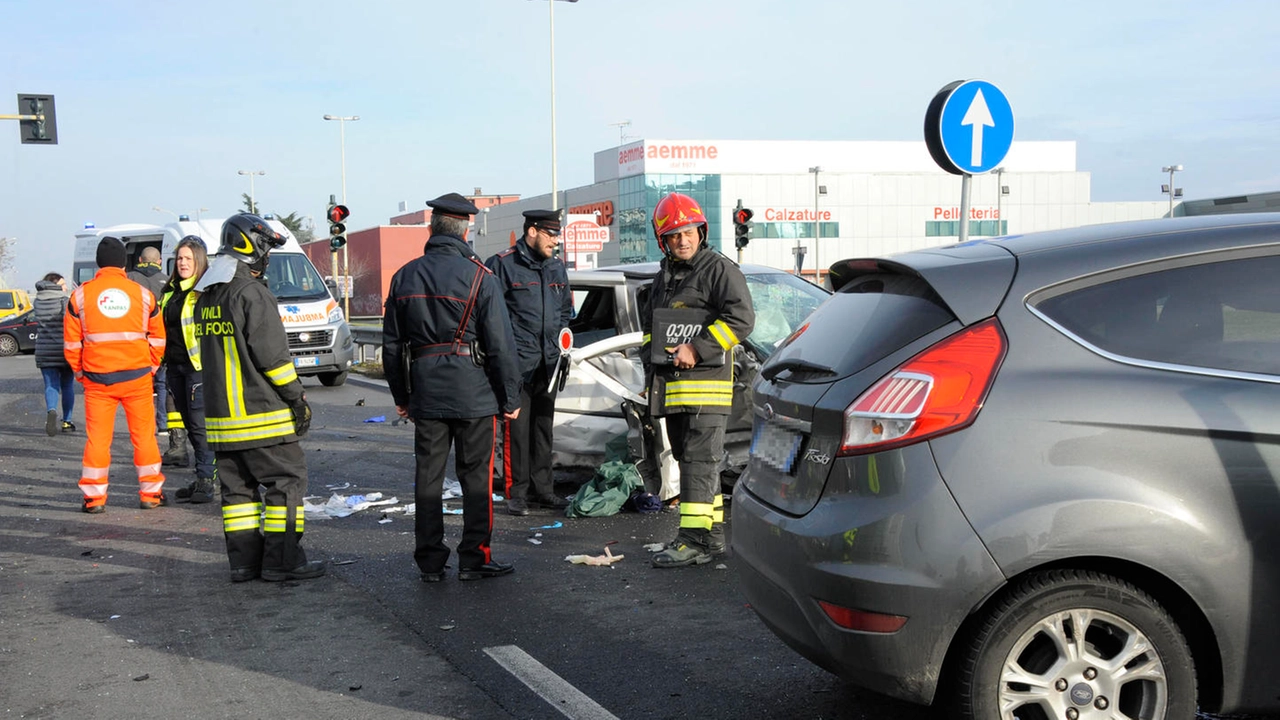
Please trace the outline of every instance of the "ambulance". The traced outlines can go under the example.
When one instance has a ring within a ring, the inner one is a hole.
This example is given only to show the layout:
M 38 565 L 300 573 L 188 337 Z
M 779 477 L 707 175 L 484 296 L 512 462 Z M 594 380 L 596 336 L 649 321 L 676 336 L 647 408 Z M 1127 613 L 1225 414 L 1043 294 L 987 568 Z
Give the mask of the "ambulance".
M 268 224 L 287 239 L 285 245 L 273 250 L 264 279 L 277 301 L 279 312 L 287 334 L 289 348 L 298 374 L 316 377 L 324 386 L 339 386 L 345 382 L 354 359 L 354 345 L 350 327 L 338 302 L 297 241 L 283 224 L 267 215 Z M 127 251 L 127 270 L 135 267 L 144 247 L 157 247 L 161 253 L 163 271 L 167 275 L 172 273 L 175 249 L 182 238 L 190 234 L 204 239 L 211 255 L 215 253 L 220 243 L 223 219 L 201 219 L 193 222 L 184 214 L 178 221 L 163 225 L 127 224 L 98 228 L 90 224 L 76 234 L 73 262 L 73 281 L 78 285 L 92 278 L 97 271 L 96 248 L 102 237 L 113 236 L 123 240 Z

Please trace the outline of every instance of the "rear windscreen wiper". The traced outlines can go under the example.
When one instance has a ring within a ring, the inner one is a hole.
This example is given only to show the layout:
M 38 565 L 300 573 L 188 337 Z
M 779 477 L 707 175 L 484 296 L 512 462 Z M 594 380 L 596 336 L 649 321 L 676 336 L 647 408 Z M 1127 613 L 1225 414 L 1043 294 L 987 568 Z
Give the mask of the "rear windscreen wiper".
M 766 380 L 772 380 L 779 374 L 785 370 L 790 371 L 802 371 L 826 375 L 836 375 L 835 370 L 827 366 L 796 358 L 779 361 L 766 367 L 761 373 Z

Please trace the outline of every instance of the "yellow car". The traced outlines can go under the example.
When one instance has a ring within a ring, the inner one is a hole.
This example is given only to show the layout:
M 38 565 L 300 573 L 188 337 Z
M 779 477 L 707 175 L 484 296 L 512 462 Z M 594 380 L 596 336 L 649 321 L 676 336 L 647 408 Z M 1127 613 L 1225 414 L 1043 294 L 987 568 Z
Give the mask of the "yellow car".
M 26 291 L 21 289 L 4 289 L 0 291 L 0 319 L 11 316 L 21 314 L 32 308 L 32 303 Z

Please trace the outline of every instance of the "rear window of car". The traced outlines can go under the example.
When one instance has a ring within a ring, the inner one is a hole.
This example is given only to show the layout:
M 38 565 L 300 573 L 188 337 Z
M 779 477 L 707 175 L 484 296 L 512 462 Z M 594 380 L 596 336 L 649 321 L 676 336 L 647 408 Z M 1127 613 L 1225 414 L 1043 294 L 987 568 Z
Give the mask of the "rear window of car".
M 859 277 L 844 286 L 809 317 L 804 331 L 782 347 L 769 361 L 769 365 L 803 362 L 803 367 L 811 370 L 791 372 L 791 381 L 830 381 L 834 376 L 843 377 L 862 370 L 956 319 L 924 280 L 913 276 L 879 273 Z M 830 372 L 810 372 L 818 367 L 827 368 Z
M 15 308 L 15 304 L 14 293 L 0 291 L 0 310 L 9 310 Z
M 1114 355 L 1164 364 L 1269 375 L 1280 375 L 1280 289 L 1275 280 L 1280 270 L 1280 257 L 1266 256 L 1207 262 L 1109 278 L 1095 284 L 1030 302 L 1032 307 L 1080 341 Z

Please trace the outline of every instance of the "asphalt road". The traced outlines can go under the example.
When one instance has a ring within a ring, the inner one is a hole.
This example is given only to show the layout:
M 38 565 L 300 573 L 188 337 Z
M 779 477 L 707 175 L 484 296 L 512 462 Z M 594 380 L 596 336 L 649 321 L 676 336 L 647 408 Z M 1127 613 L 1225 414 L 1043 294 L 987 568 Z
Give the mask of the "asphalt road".
M 736 586 L 735 559 L 676 571 L 652 569 L 644 545 L 666 541 L 676 533 L 677 517 L 670 513 L 571 520 L 541 509 L 518 519 L 497 506 L 493 556 L 516 564 L 515 575 L 480 582 L 423 584 L 412 560 L 412 518 L 371 508 L 341 519 L 308 520 L 304 544 L 311 556 L 336 563 L 322 580 L 280 583 L 228 583 L 218 504 L 139 510 L 123 413 L 118 416 L 108 511 L 99 515 L 83 515 L 76 486 L 84 433 L 46 438 L 41 380 L 30 355 L 0 359 L 0 708 L 11 718 L 213 718 L 236 717 L 381 718 L 927 718 L 927 711 L 850 689 L 782 644 L 759 622 Z M 338 389 L 305 380 L 316 421 L 304 442 L 312 495 L 354 494 L 378 492 L 412 502 L 412 429 L 390 424 L 395 412 L 385 385 L 355 377 Z M 607 544 L 626 558 L 610 567 L 575 566 L 564 559 L 570 554 L 600 554 Z M 191 470 L 167 471 L 169 492 L 191 480 Z M 461 518 L 448 517 L 447 543 L 457 544 Z M 560 474 L 559 491 L 573 491 L 574 474 Z M 83 427 L 82 397 L 72 418 Z

